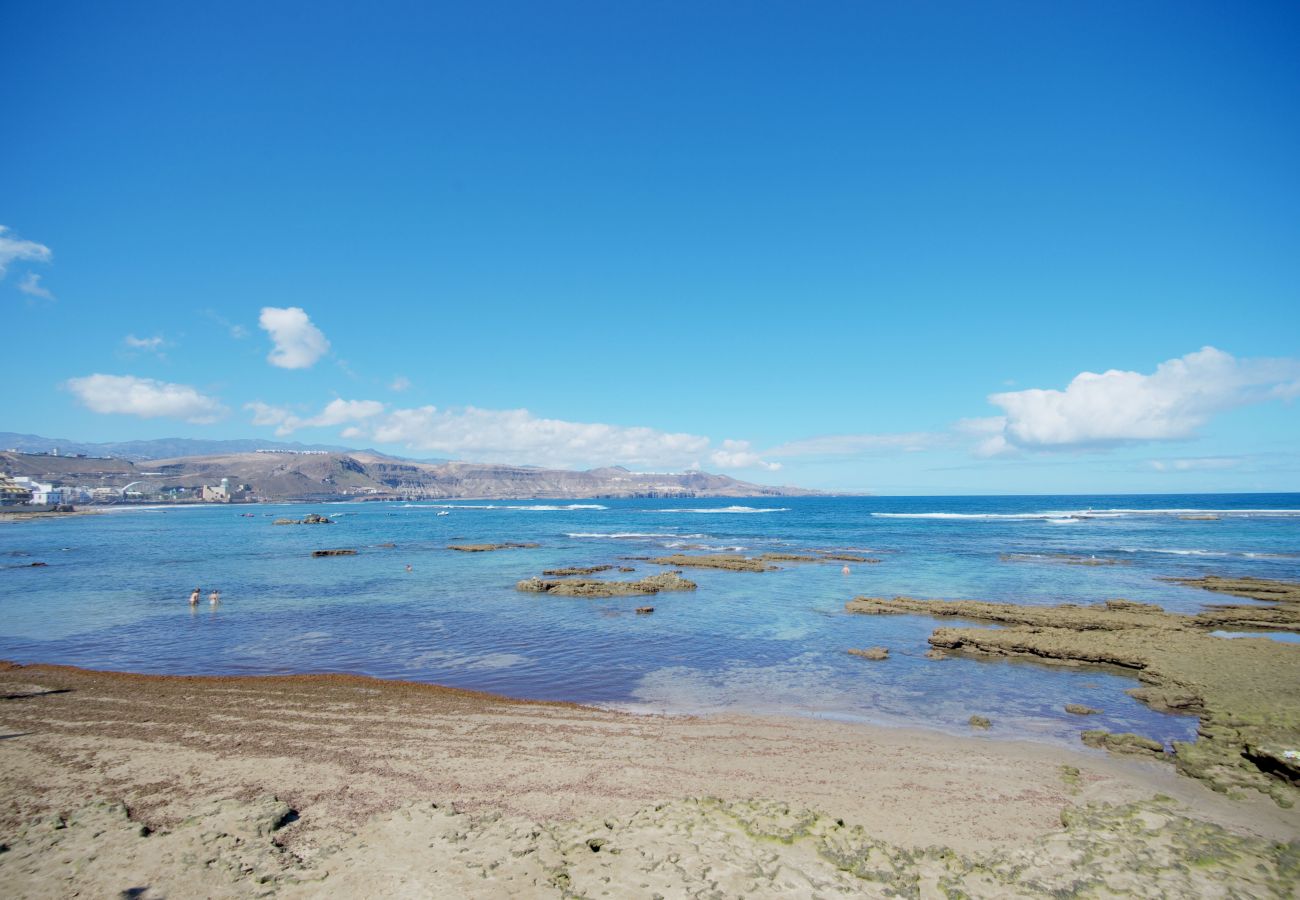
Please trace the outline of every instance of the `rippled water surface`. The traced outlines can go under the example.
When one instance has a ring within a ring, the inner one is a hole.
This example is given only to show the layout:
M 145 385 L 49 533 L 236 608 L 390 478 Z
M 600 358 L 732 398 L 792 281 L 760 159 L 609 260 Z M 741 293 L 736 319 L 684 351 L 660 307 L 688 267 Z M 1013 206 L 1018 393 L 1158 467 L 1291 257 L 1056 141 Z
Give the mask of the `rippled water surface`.
M 1192 737 L 1196 720 L 1154 713 L 1123 693 L 1136 683 L 1121 672 L 1055 668 L 1027 663 L 924 659 L 931 619 L 846 615 L 843 604 L 856 595 L 967 598 L 1046 604 L 1125 597 L 1188 613 L 1225 597 L 1160 581 L 1160 577 L 1217 574 L 1300 579 L 1300 495 L 988 498 L 829 498 L 737 500 L 513 501 L 159 508 L 0 526 L 0 658 L 160 673 L 265 673 L 343 671 L 448 684 L 532 698 L 562 699 L 650 710 L 784 712 L 963 731 L 972 712 L 993 717 L 995 735 L 1073 742 L 1082 727 L 1134 730 L 1168 740 Z M 593 601 L 516 592 L 516 581 L 562 565 L 631 564 L 641 576 L 661 568 L 629 557 L 707 550 L 746 552 L 845 549 L 880 558 L 879 565 L 789 564 L 769 573 L 688 570 L 698 592 Z M 470 554 L 448 551 L 448 543 L 534 541 L 539 547 Z M 330 526 L 273 526 L 273 518 L 317 511 L 337 519 Z M 874 663 L 849 656 L 847 648 L 889 646 L 891 659 Z M 1084 703 L 1105 711 L 1084 721 L 1063 713 L 1064 703 Z M 312 549 L 356 548 L 357 556 L 311 558 Z M 196 584 L 206 597 L 195 611 L 186 598 Z M 1096 558 L 1102 565 L 1074 565 L 1060 556 Z M 213 610 L 205 595 L 219 587 L 224 601 Z M 657 608 L 651 616 L 634 615 L 646 603 Z

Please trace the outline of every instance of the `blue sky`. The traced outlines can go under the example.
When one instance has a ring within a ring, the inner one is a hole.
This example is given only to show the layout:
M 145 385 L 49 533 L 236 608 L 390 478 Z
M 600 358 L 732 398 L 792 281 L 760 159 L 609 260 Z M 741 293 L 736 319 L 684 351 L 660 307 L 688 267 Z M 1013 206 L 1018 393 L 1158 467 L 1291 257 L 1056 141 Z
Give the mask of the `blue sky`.
M 7 86 L 0 146 L 0 298 L 11 337 L 0 365 L 7 389 L 0 429 L 88 440 L 183 436 L 321 441 L 425 457 L 661 470 L 695 466 L 752 480 L 893 493 L 1300 490 L 1300 16 L 1290 4 L 1126 3 L 720 3 L 380 4 L 381 9 L 302 3 L 0 5 L 0 75 Z

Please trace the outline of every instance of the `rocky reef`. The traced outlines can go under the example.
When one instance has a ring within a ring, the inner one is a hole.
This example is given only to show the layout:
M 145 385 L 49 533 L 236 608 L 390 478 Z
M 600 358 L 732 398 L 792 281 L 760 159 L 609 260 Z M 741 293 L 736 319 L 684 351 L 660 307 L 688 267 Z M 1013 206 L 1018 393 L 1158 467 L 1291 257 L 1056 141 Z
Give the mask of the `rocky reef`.
M 654 594 L 664 591 L 692 591 L 698 588 L 696 584 L 682 577 L 679 570 L 648 576 L 636 581 L 610 581 L 595 579 L 571 578 L 553 579 L 533 578 L 522 580 L 516 584 L 516 589 L 523 592 L 540 593 L 560 596 L 594 598 L 622 596 L 633 596 Z
M 319 557 L 344 556 L 356 555 L 358 550 L 352 549 L 322 549 L 312 551 L 312 557 Z
M 1144 686 L 1129 693 L 1158 710 L 1199 714 L 1198 741 L 1174 743 L 1174 762 L 1180 770 L 1224 792 L 1251 787 L 1272 795 L 1281 805 L 1290 806 L 1300 793 L 1300 646 L 1259 638 L 1224 639 L 1209 633 L 1227 623 L 1295 629 L 1300 585 L 1251 579 L 1195 579 L 1182 583 L 1273 602 L 1271 606 L 1216 606 L 1194 616 L 1169 613 L 1154 605 L 1115 600 L 1093 606 L 1067 605 L 1044 607 L 975 601 L 857 598 L 846 604 L 847 611 L 865 614 L 906 614 L 961 618 L 996 623 L 1003 628 L 940 627 L 928 639 L 933 648 L 981 655 L 1019 657 L 1066 665 L 1098 664 L 1118 666 L 1133 672 Z M 1113 749 L 1134 743 L 1113 735 L 1093 738 L 1093 743 Z
M 676 568 L 687 567 L 708 568 L 735 571 L 760 572 L 775 570 L 780 567 L 771 565 L 763 560 L 732 554 L 693 555 L 675 554 L 670 556 L 651 559 L 650 561 L 658 565 L 671 566 Z
M 462 812 L 449 803 L 415 802 L 376 817 L 316 854 L 301 858 L 283 846 L 283 833 L 294 828 L 295 810 L 272 796 L 252 801 L 226 800 L 210 803 L 175 825 L 152 829 L 135 820 L 121 803 L 102 803 L 34 822 L 6 838 L 6 852 L 0 854 L 0 879 L 15 896 L 106 896 L 124 885 L 148 884 L 149 896 L 464 896 L 597 897 L 619 886 L 621 895 L 652 897 L 777 898 L 813 896 L 1016 898 L 1055 897 L 1292 897 L 1300 867 L 1300 846 L 1240 834 L 1190 816 L 1171 801 L 1159 798 L 1121 806 L 1091 805 L 1064 810 L 1061 831 L 999 850 L 965 854 L 946 847 L 904 848 L 875 836 L 867 827 L 770 800 L 681 799 L 621 815 L 545 822 L 510 814 Z
M 304 525 L 327 524 L 334 524 L 334 521 L 325 516 L 319 514 L 311 513 L 301 519 L 283 518 L 278 518 L 274 520 L 273 525 Z
M 588 575 L 610 570 L 615 567 L 611 565 L 597 565 L 584 567 L 580 566 L 566 567 L 546 570 L 542 571 L 544 576 L 554 576 L 558 577 Z
M 877 646 L 866 648 L 853 648 L 846 651 L 851 655 L 857 656 L 865 659 L 878 661 L 887 659 L 889 656 L 889 652 L 888 648 Z
M 1043 554 L 1033 553 L 1002 553 L 999 557 L 1002 562 L 1024 562 L 1039 563 L 1043 562 L 1082 566 L 1106 566 L 1127 565 L 1129 561 L 1108 557 L 1086 556 L 1076 554 L 1056 553 Z
M 506 549 L 520 549 L 535 548 L 540 545 L 536 543 L 505 542 L 503 543 L 463 544 L 455 545 L 449 545 L 447 549 L 455 551 L 472 553 L 489 552 Z

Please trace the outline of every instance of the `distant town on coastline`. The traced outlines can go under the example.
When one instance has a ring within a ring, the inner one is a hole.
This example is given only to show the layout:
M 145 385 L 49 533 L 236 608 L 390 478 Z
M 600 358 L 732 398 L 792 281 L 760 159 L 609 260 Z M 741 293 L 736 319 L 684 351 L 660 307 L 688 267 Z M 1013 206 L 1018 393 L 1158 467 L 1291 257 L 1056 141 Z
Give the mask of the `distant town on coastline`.
M 238 503 L 339 500 L 526 499 L 802 496 L 819 492 L 792 487 L 761 485 L 696 470 L 679 473 L 634 472 L 618 465 L 582 471 L 438 460 L 410 460 L 372 451 L 270 443 L 166 440 L 104 445 L 0 433 L 0 443 L 13 445 L 0 452 L 0 506 L 11 512 L 61 512 L 77 506 L 166 503 Z M 193 451 L 169 456 L 163 454 L 176 449 Z

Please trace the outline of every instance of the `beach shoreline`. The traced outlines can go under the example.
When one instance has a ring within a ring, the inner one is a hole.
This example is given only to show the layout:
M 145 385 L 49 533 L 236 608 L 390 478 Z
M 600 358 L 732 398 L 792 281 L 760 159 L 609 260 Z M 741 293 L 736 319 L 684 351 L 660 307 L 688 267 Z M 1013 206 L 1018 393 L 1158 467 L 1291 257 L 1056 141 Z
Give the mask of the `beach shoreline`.
M 687 798 L 713 797 L 725 804 L 762 799 L 820 811 L 907 851 L 939 845 L 961 854 L 1003 852 L 1059 833 L 1064 811 L 1099 803 L 1132 804 L 1163 794 L 1185 815 L 1252 839 L 1287 842 L 1300 838 L 1300 815 L 1260 796 L 1234 800 L 1212 792 L 1163 763 L 1132 761 L 1047 745 L 792 717 L 731 715 L 673 716 L 620 712 L 561 702 L 516 700 L 487 693 L 353 675 L 187 676 L 99 672 L 64 666 L 5 664 L 0 667 L 0 784 L 8 801 L 0 812 L 1 839 L 17 849 L 33 838 L 32 823 L 122 804 L 121 819 L 155 834 L 180 834 L 200 811 L 226 800 L 242 809 L 272 797 L 292 811 L 292 823 L 276 830 L 275 850 L 308 867 L 339 859 L 335 848 L 363 839 L 374 842 L 376 823 L 413 803 L 452 805 L 457 814 L 540 823 L 543 829 L 590 819 L 628 821 L 650 809 L 680 810 Z M 65 877 L 64 855 L 0 853 L 0 881 L 15 896 L 43 895 L 32 879 Z M 177 860 L 151 863 L 154 883 L 195 887 L 205 878 Z M 76 869 L 83 885 L 140 862 L 125 852 L 115 863 L 99 857 Z

